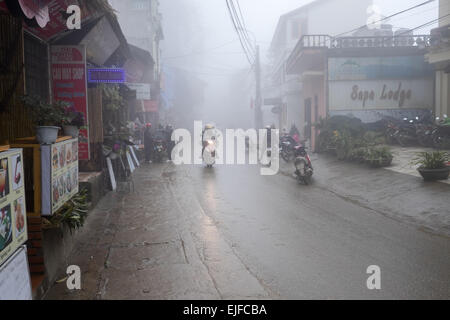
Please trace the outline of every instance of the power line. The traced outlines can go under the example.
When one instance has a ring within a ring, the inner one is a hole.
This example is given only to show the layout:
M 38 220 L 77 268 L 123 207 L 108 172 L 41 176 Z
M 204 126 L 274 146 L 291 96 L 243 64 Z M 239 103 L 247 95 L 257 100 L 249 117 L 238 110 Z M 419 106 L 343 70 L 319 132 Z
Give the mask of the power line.
M 238 35 L 240 43 L 250 65 L 253 65 L 254 62 L 252 61 L 251 56 L 252 56 L 251 53 L 249 53 L 247 48 L 244 43 L 243 37 L 237 25 L 237 23 L 235 20 L 232 9 L 231 10 L 231 5 L 229 0 L 226 0 L 226 2 L 229 14 L 234 28 Z
M 236 0 L 237 8 L 238 6 L 238 11 L 240 18 L 242 29 L 243 32 L 247 41 L 247 42 L 251 48 L 252 53 L 254 54 L 256 53 L 252 43 L 250 39 L 249 33 L 246 25 L 244 16 L 243 16 L 239 1 L 240 0 Z M 231 0 L 232 6 L 236 12 L 235 8 L 234 3 L 234 2 L 235 1 Z
M 398 12 L 386 17 L 379 20 L 373 22 L 369 24 L 366 24 L 357 28 L 351 30 L 334 36 L 335 38 L 353 32 L 358 31 L 362 29 L 365 29 L 367 26 L 377 24 L 379 23 L 387 20 L 404 13 L 410 11 L 428 4 L 437 1 L 435 0 L 429 0 L 425 2 L 424 2 L 404 10 Z
M 447 14 L 445 15 L 433 20 L 419 26 L 402 33 L 401 32 L 398 36 L 406 35 L 413 31 L 426 27 L 440 21 L 441 20 L 446 18 L 450 16 L 450 14 Z

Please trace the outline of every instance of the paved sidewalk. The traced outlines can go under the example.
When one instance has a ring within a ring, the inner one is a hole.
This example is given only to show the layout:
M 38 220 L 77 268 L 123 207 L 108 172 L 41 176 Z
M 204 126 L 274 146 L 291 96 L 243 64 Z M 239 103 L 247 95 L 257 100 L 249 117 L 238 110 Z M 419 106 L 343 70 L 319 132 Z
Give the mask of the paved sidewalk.
M 443 182 L 424 182 L 421 176 L 410 167 L 408 157 L 416 154 L 417 150 L 402 150 L 400 158 L 398 149 L 392 150 L 398 157 L 390 168 L 375 169 L 366 165 L 340 161 L 335 157 L 324 154 L 312 154 L 311 156 L 315 170 L 312 187 L 333 192 L 340 197 L 366 208 L 372 209 L 375 214 L 381 214 L 401 222 L 405 222 L 432 233 L 450 237 L 450 190 L 449 181 Z M 292 176 L 294 171 L 293 164 L 287 164 L 280 158 L 281 174 Z
M 417 177 L 422 178 L 420 174 L 417 170 L 418 166 L 411 164 L 411 161 L 417 157 L 417 153 L 422 152 L 431 152 L 436 150 L 429 148 L 411 147 L 403 148 L 399 146 L 390 146 L 391 150 L 394 156 L 393 164 L 385 169 L 400 173 L 406 174 Z M 440 181 L 439 182 L 443 183 L 450 184 L 450 179 Z
M 182 167 L 178 168 L 170 164 L 156 165 L 144 165 L 134 174 L 135 192 L 130 193 L 110 192 L 91 213 L 87 223 L 77 236 L 75 248 L 67 264 L 79 266 L 82 272 L 82 291 L 68 291 L 65 281 L 54 285 L 45 298 L 61 300 L 89 300 L 100 299 L 112 300 L 207 299 L 265 299 L 274 297 L 245 266 L 235 254 L 233 249 L 217 230 L 216 226 L 203 211 L 190 188 L 191 184 Z M 64 279 L 66 266 L 62 266 L 60 278 Z

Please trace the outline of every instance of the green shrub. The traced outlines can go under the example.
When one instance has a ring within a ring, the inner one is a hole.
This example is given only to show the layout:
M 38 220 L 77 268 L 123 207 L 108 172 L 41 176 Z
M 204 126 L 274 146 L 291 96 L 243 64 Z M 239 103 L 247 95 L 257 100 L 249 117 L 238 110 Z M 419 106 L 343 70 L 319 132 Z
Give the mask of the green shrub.
M 367 149 L 367 152 L 364 158 L 364 161 L 368 164 L 374 167 L 384 167 L 388 166 L 392 163 L 393 157 L 392 153 L 388 147 L 371 147 Z
M 418 165 L 420 165 L 421 168 L 426 169 L 441 169 L 445 168 L 447 164 L 450 160 L 450 156 L 447 152 L 439 151 L 435 151 L 433 152 L 422 152 L 417 154 L 417 158 L 413 159 L 413 164 Z

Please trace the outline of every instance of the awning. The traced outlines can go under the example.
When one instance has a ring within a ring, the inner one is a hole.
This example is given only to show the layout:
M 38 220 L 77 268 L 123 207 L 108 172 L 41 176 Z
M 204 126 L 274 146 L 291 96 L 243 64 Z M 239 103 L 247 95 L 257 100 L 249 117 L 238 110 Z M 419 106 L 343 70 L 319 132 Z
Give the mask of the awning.
M 21 8 L 25 16 L 29 19 L 35 19 L 40 27 L 44 28 L 50 20 L 49 10 L 48 5 L 52 0 L 18 0 Z

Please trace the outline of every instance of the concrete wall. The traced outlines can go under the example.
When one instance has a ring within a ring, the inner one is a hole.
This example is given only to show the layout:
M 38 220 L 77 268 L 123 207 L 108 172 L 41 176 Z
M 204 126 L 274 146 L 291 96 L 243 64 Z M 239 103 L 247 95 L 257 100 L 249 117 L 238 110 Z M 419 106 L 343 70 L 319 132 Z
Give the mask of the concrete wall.
M 450 1 L 448 0 L 439 0 L 439 17 L 446 16 L 444 15 L 450 14 Z M 439 25 L 441 27 L 450 24 L 450 16 L 440 20 Z
M 450 115 L 450 74 L 448 74 L 443 71 L 436 71 L 436 92 L 435 111 L 435 115 L 442 118 L 444 114 Z

